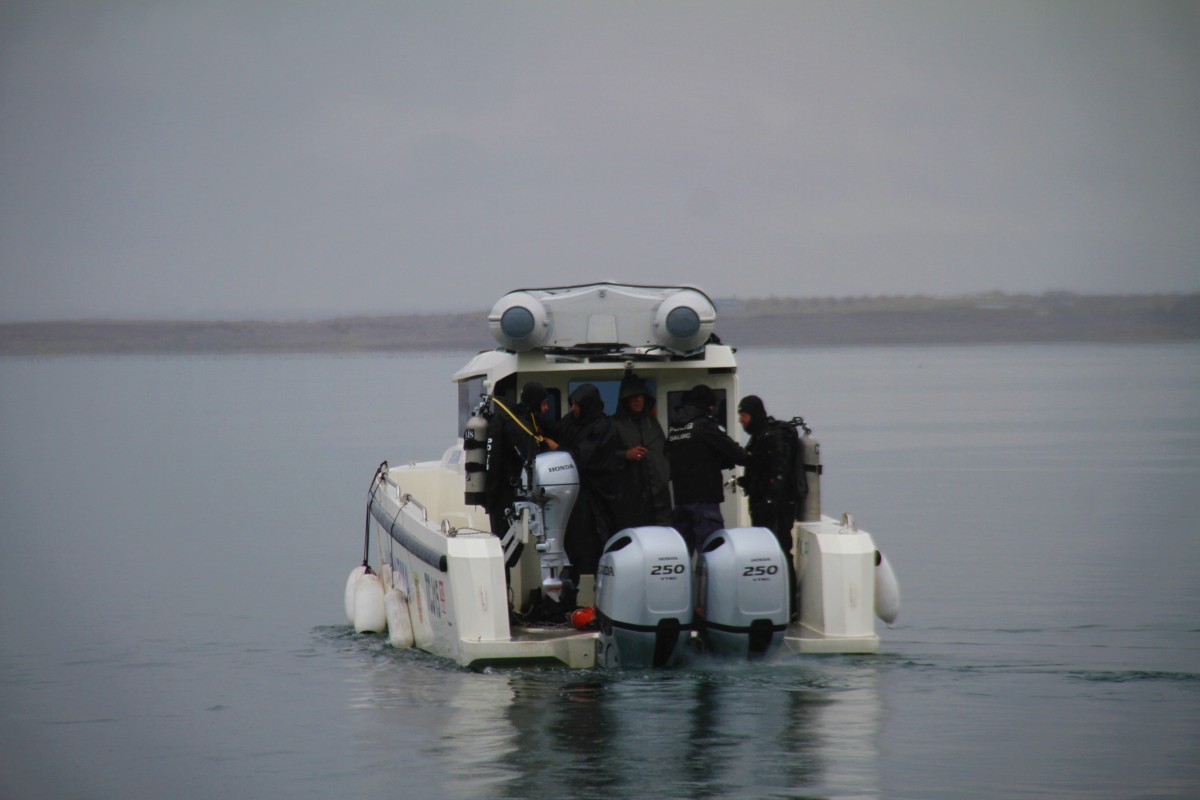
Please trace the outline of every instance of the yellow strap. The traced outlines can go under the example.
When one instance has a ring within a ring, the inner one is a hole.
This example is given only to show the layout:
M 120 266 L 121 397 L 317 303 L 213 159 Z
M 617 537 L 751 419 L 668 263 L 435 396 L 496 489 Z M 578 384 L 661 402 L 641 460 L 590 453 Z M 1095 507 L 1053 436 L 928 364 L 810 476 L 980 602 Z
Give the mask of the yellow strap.
M 540 443 L 544 441 L 544 437 L 537 429 L 536 421 L 531 418 L 535 430 L 533 431 L 526 427 L 513 411 L 508 408 L 499 398 L 493 396 L 492 400 L 513 419 L 513 420 L 523 431 L 537 442 Z

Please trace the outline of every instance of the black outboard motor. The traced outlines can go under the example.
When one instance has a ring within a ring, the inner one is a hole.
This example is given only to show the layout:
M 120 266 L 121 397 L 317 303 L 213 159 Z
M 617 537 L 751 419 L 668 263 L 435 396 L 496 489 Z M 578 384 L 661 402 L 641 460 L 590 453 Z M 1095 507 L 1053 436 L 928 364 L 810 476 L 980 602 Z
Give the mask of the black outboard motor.
M 699 549 L 697 627 L 705 648 L 715 654 L 753 660 L 770 656 L 782 642 L 789 619 L 788 572 L 784 554 L 774 534 L 766 527 L 720 529 L 709 536 Z
M 682 660 L 685 643 L 691 632 L 693 617 L 691 604 L 693 593 L 690 559 L 686 544 L 678 532 L 668 527 L 641 527 L 622 530 L 609 539 L 600 558 L 596 586 L 596 606 L 601 632 L 597 662 L 599 666 L 648 667 L 672 666 Z

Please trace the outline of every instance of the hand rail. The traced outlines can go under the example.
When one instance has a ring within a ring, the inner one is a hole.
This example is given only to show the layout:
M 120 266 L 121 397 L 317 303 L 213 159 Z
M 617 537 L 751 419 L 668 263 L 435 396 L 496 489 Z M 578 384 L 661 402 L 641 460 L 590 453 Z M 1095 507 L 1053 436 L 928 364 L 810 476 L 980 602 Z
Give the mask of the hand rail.
M 419 509 L 420 509 L 423 515 L 423 521 L 428 522 L 429 518 L 428 510 L 422 503 L 417 500 L 410 494 L 404 494 L 401 499 L 404 504 L 408 504 L 410 503 L 414 505 Z

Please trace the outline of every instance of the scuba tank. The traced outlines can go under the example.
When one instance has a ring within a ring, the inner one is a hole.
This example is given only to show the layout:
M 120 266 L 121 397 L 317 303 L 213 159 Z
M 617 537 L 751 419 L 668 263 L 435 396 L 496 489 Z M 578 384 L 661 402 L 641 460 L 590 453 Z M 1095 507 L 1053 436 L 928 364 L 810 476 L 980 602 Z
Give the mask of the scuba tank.
M 488 421 L 485 410 L 485 404 L 481 404 L 468 421 L 463 433 L 463 447 L 465 454 L 464 468 L 466 473 L 464 503 L 470 506 L 483 506 L 486 501 L 486 473 Z
M 782 424 L 800 429 L 793 468 L 796 497 L 800 499 L 797 511 L 798 522 L 816 522 L 821 520 L 820 477 L 823 471 L 820 459 L 820 444 L 802 417 L 797 416 Z
M 807 426 L 801 422 L 803 433 L 800 439 L 800 449 L 807 491 L 799 516 L 801 521 L 808 522 L 820 521 L 821 515 L 820 480 L 823 469 L 820 460 L 820 446 L 818 441 Z

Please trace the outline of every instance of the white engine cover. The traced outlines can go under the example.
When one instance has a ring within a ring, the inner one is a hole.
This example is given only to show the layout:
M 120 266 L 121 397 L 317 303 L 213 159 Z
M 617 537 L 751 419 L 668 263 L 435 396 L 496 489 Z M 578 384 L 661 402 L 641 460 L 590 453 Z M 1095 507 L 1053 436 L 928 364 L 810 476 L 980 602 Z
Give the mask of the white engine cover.
M 685 542 L 678 532 L 669 527 L 642 527 L 623 530 L 609 539 L 600 558 L 596 590 L 596 607 L 601 630 L 598 663 L 603 666 L 656 667 L 677 663 L 682 657 L 683 645 L 690 633 L 693 619 L 692 600 L 693 594 L 690 558 Z
M 789 583 L 786 559 L 776 537 L 769 529 L 758 527 L 721 529 L 708 537 L 700 549 L 698 573 L 700 611 L 697 626 L 706 648 L 716 654 L 747 659 L 764 658 L 773 653 L 782 642 L 789 620 Z

